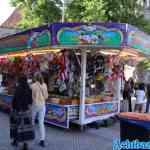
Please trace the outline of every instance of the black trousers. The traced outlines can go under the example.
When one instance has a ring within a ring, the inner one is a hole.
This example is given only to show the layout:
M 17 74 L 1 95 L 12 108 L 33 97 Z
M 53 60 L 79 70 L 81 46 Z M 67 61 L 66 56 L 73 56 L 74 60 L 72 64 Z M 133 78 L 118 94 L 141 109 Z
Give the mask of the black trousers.
M 128 96 L 128 106 L 129 104 L 128 111 L 131 112 L 132 112 L 132 105 L 131 100 L 131 96 Z
M 132 112 L 132 108 L 131 97 L 130 93 L 126 91 L 123 91 L 123 98 L 124 100 L 128 100 L 128 106 L 129 104 L 128 111 L 131 112 Z

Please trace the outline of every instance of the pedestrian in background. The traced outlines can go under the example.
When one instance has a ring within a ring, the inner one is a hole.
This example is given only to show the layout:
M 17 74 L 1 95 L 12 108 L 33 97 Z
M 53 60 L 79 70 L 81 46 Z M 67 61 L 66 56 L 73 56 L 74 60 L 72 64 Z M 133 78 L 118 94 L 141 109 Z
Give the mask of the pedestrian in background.
M 17 146 L 19 142 L 23 143 L 23 150 L 27 150 L 28 148 L 27 141 L 35 139 L 34 138 L 34 131 L 32 123 L 32 115 L 31 111 L 32 99 L 32 92 L 28 85 L 26 76 L 22 75 L 21 75 L 18 80 L 18 84 L 16 88 L 12 102 L 12 110 L 10 114 L 10 136 L 12 140 L 13 140 L 11 144 L 14 146 Z
M 150 100 L 150 84 L 148 84 L 147 87 L 146 97 L 147 97 L 146 110 L 145 112 L 148 113 L 149 112 Z
M 133 111 L 141 113 L 143 112 L 143 108 L 145 96 L 145 85 L 142 83 L 140 83 L 137 90 L 135 92 L 136 102 L 135 106 L 135 110 Z
M 32 113 L 33 123 L 35 123 L 36 115 L 38 118 L 37 117 L 39 125 L 40 140 L 39 145 L 43 147 L 45 147 L 45 130 L 44 121 L 46 109 L 46 100 L 48 97 L 48 93 L 47 86 L 44 82 L 42 75 L 39 73 L 38 72 L 35 76 L 35 81 L 31 86 L 32 92 L 33 104 L 32 109 Z
M 126 100 L 127 100 L 128 106 L 128 111 L 131 112 L 132 112 L 132 108 L 131 97 L 132 93 L 131 86 L 129 81 L 125 81 L 125 83 L 123 93 L 123 99 Z
M 134 95 L 134 91 L 135 85 L 133 78 L 131 78 L 133 77 L 129 78 L 130 90 L 131 90 L 130 93 L 131 91 L 131 95 L 132 97 Z

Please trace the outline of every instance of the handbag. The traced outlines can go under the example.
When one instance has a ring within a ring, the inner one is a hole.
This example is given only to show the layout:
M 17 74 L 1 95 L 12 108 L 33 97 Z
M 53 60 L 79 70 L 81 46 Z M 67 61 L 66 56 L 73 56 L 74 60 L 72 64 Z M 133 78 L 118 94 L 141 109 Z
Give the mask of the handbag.
M 18 122 L 17 133 L 17 141 L 21 141 L 20 142 L 24 141 L 33 140 L 35 138 L 35 134 L 34 127 L 32 123 L 32 118 L 31 111 L 30 110 L 23 112 L 19 112 L 18 115 L 18 119 L 17 117 Z
M 16 111 L 11 110 L 9 117 L 10 115 L 9 119 L 10 127 L 10 138 L 16 138 L 17 136 L 17 115 Z

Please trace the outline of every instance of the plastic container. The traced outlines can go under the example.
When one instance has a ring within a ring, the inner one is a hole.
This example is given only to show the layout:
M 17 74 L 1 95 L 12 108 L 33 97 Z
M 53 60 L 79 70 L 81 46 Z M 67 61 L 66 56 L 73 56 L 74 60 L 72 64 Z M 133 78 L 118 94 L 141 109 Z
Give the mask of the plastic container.
M 128 119 L 124 118 L 120 118 L 120 135 L 121 141 L 130 140 L 128 141 L 138 140 L 142 142 L 145 142 L 150 140 L 150 122 L 137 120 Z

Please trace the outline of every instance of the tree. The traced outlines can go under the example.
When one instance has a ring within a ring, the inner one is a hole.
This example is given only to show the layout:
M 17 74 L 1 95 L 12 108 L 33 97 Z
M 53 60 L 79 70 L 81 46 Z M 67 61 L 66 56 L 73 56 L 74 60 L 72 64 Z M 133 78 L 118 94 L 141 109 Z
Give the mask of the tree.
M 150 33 L 150 22 L 145 20 L 143 14 L 143 6 L 141 5 L 139 0 L 105 0 L 104 7 L 103 7 L 105 11 L 105 16 L 107 17 L 107 21 L 117 22 L 128 23 L 136 26 L 142 30 L 148 33 Z
M 68 6 L 65 13 L 66 13 L 66 21 L 82 21 L 87 22 L 94 21 L 96 22 L 100 21 L 104 21 L 105 19 L 104 12 L 105 12 L 103 8 L 104 2 L 103 0 L 75 0 L 69 5 Z
M 139 0 L 118 0 L 120 1 L 116 0 L 106 0 L 104 5 L 105 13 L 106 17 L 107 15 L 107 20 L 110 21 L 118 22 L 122 22 L 126 23 L 127 22 L 132 24 L 143 16 L 141 12 L 142 12 L 142 7 L 140 3 L 139 4 Z
M 136 65 L 137 70 L 143 71 L 144 70 L 150 70 L 150 60 L 146 59 L 141 61 L 137 64 L 137 67 Z
M 108 21 L 117 22 L 128 23 L 136 26 L 142 30 L 146 32 L 150 33 L 150 22 L 145 20 L 142 11 L 143 13 L 143 8 L 139 0 L 10 0 L 14 6 L 20 7 L 23 13 L 23 19 L 21 22 L 20 26 L 24 28 L 29 28 L 54 22 L 58 22 L 61 20 L 62 14 L 62 1 L 66 2 L 65 3 L 65 21 L 80 22 L 78 21 L 89 22 L 99 22 Z
M 143 24 L 140 23 L 138 26 L 140 29 L 149 34 L 150 34 L 150 21 L 146 20 L 143 20 Z
M 93 21 L 91 22 L 98 21 L 108 21 L 115 22 L 128 23 L 136 26 L 142 30 L 143 30 L 146 32 L 150 33 L 150 22 L 144 20 L 143 12 L 143 8 L 139 0 L 81 0 L 74 0 L 68 7 L 66 11 L 66 20 L 69 21 L 89 21 L 87 22 Z
M 61 8 L 62 4 L 61 0 L 10 0 L 13 6 L 18 7 L 21 9 L 23 18 L 20 24 L 20 27 L 24 28 L 28 28 L 35 27 L 37 26 L 46 24 L 58 21 L 60 21 L 61 17 Z

